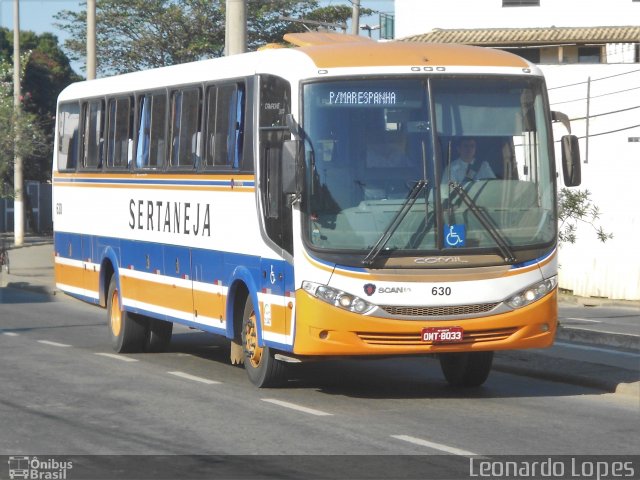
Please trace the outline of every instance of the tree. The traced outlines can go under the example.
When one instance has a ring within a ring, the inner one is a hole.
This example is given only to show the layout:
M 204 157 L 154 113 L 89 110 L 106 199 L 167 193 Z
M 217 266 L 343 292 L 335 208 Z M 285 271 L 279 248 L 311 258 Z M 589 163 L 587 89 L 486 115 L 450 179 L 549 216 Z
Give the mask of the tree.
M 98 59 L 97 71 L 101 74 L 115 74 L 182 63 L 221 56 L 224 52 L 225 34 L 225 0 L 96 0 L 96 28 Z M 267 43 L 281 42 L 285 33 L 307 31 L 305 25 L 284 20 L 283 17 L 305 18 L 332 23 L 342 23 L 351 17 L 351 7 L 345 6 L 318 7 L 318 0 L 273 0 L 269 1 L 249 0 L 248 5 L 248 48 L 252 51 Z M 86 8 L 76 12 L 64 10 L 55 15 L 58 27 L 68 32 L 72 37 L 63 44 L 72 60 L 79 61 L 86 56 Z M 373 10 L 363 8 L 360 15 L 369 15 Z
M 574 191 L 567 188 L 562 188 L 559 193 L 559 205 L 558 214 L 560 222 L 559 231 L 559 239 L 561 243 L 575 243 L 578 223 L 582 223 L 590 225 L 595 230 L 597 238 L 603 243 L 612 238 L 614 234 L 605 232 L 601 226 L 596 226 L 596 222 L 599 218 L 600 214 L 598 207 L 594 205 L 591 199 L 591 193 L 587 190 L 578 190 Z
M 46 138 L 35 114 L 23 111 L 18 115 L 14 108 L 13 91 L 13 65 L 4 59 L 0 59 L 0 177 L 3 183 L 12 185 L 13 162 L 17 153 L 26 158 L 46 149 Z M 27 65 L 31 52 L 26 52 L 21 59 L 21 65 Z M 16 143 L 14 138 L 19 134 L 20 141 Z M 24 68 L 21 73 L 21 78 L 24 78 Z M 2 194 L 6 192 L 3 187 Z
M 97 71 L 103 74 L 115 74 L 187 62 L 209 57 L 220 56 L 224 48 L 224 13 L 218 2 L 209 0 L 183 0 L 179 2 L 171 0 L 96 0 L 96 48 L 98 52 Z M 54 16 L 60 22 L 55 25 L 70 33 L 71 37 L 64 45 L 73 61 L 82 60 L 86 54 L 86 9 L 77 12 L 64 10 Z
M 250 1 L 248 5 L 248 27 L 248 40 L 247 42 L 249 50 L 254 50 L 263 45 L 270 43 L 278 43 L 283 41 L 283 34 L 306 31 L 305 27 L 301 24 L 281 19 L 284 17 L 290 17 L 294 18 L 307 17 L 318 5 L 317 1 L 313 0 L 302 1 L 288 0 L 277 0 L 268 2 Z
M 24 52 L 21 59 L 22 111 L 17 122 L 14 115 L 13 98 L 13 32 L 5 28 L 0 29 L 0 181 L 12 185 L 13 163 L 16 146 L 23 158 L 24 178 L 28 180 L 46 181 L 51 176 L 51 161 L 53 150 L 53 130 L 57 95 L 65 86 L 80 79 L 71 69 L 69 61 L 60 48 L 56 37 L 49 33 L 38 35 L 29 31 L 22 31 L 20 35 L 21 48 Z M 18 145 L 14 146 L 15 133 L 18 128 L 21 140 Z

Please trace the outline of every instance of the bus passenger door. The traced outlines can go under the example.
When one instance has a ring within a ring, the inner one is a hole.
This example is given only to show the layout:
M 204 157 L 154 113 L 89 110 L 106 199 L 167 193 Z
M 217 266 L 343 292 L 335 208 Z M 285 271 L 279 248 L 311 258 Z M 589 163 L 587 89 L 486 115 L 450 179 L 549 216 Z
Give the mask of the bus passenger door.
M 284 142 L 292 137 L 286 119 L 291 110 L 291 95 L 290 84 L 282 78 L 263 74 L 260 78 L 259 141 L 259 181 L 264 233 L 271 248 L 281 259 L 261 259 L 262 298 L 261 303 L 263 326 L 263 339 L 280 344 L 283 349 L 292 344 L 291 310 L 288 305 L 290 300 L 287 291 L 287 286 L 293 292 L 293 273 L 284 258 L 293 256 L 292 207 L 283 189 L 282 180 L 282 155 Z M 284 274 L 291 271 L 288 279 Z
M 261 292 L 259 296 L 262 322 L 262 339 L 281 344 L 286 344 L 286 338 L 290 331 L 290 311 L 287 306 L 288 300 L 286 296 L 285 285 L 285 262 L 280 260 L 266 259 L 261 259 L 261 266 L 262 277 Z

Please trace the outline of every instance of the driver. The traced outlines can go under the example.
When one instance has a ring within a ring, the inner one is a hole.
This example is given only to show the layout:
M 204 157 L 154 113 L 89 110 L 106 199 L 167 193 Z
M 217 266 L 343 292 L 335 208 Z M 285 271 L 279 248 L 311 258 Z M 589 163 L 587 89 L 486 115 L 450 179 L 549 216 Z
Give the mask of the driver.
M 462 137 L 457 143 L 456 147 L 458 156 L 451 164 L 446 166 L 442 178 L 443 182 L 455 182 L 460 183 L 468 181 L 497 178 L 487 161 L 476 160 L 476 142 L 474 138 L 468 137 Z

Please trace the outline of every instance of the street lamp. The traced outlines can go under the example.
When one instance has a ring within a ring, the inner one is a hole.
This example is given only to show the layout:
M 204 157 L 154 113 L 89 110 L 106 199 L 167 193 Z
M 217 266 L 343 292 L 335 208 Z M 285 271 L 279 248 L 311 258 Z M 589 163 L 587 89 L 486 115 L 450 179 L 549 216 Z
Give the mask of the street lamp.
M 359 29 L 368 31 L 368 35 L 370 39 L 372 36 L 371 32 L 375 30 L 380 30 L 381 26 L 380 25 L 376 25 L 372 26 L 367 24 L 365 24 L 359 27 L 361 28 Z

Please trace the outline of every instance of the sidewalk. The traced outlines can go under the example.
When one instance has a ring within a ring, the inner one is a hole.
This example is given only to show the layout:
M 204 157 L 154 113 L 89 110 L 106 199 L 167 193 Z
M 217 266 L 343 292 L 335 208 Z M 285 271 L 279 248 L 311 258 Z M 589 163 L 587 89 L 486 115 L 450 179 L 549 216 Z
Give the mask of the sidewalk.
M 640 351 L 640 302 L 621 302 L 587 299 L 560 295 L 560 326 L 557 337 L 557 345 L 566 341 L 582 344 L 596 353 L 604 348 L 622 348 L 632 366 Z M 579 385 L 609 392 L 616 392 L 640 397 L 640 359 L 636 368 L 624 368 L 600 361 L 593 355 L 594 361 L 575 360 L 558 352 L 560 346 L 549 349 L 537 350 L 506 351 L 496 353 L 494 368 L 499 371 Z M 9 249 L 10 273 L 0 272 L 0 287 L 25 289 L 52 297 L 56 295 L 53 262 L 54 255 L 51 237 L 30 236 L 26 238 L 23 247 Z M 630 309 L 632 315 L 625 315 L 625 322 L 616 323 L 615 319 L 604 319 L 599 323 L 580 322 L 572 317 L 572 308 L 591 305 L 595 300 L 599 305 L 618 306 Z M 12 238 L 6 238 L 7 248 L 12 244 Z M 637 307 L 637 315 L 632 311 Z
M 3 266 L 0 270 L 0 287 L 20 288 L 52 296 L 56 294 L 53 261 L 54 256 L 52 238 L 45 236 L 25 236 L 24 245 L 17 248 L 13 247 L 13 237 L 8 234 L 0 234 L 5 239 L 5 246 L 8 250 L 10 262 L 10 270 L 8 274 Z

